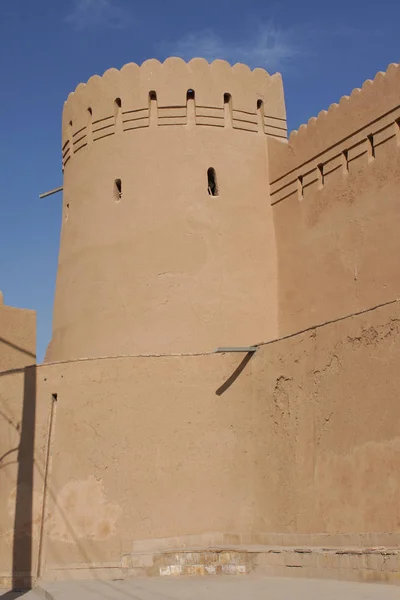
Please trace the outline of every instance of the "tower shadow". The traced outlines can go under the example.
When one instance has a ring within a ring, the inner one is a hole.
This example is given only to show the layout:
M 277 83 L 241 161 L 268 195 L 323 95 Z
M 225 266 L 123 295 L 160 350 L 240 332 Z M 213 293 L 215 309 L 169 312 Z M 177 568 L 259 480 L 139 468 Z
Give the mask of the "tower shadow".
M 8 598 L 15 598 L 31 589 L 33 584 L 32 561 L 33 492 L 35 428 L 36 408 L 36 365 L 24 368 L 24 379 L 23 402 L 18 455 L 18 464 L 15 509 L 12 566 L 12 591 Z M 7 595 L 2 597 L 7 598 Z

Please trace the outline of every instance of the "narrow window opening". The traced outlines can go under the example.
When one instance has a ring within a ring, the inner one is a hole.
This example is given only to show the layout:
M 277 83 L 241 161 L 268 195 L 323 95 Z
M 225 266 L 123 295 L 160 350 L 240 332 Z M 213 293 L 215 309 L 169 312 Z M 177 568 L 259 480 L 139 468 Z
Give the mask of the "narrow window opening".
M 303 177 L 301 174 L 298 178 L 298 189 L 299 199 L 300 201 L 303 200 Z
M 52 396 L 52 401 L 55 402 L 57 401 L 58 397 L 57 393 L 53 393 Z
M 187 90 L 186 99 L 187 97 L 186 106 L 186 121 L 187 125 L 191 126 L 196 124 L 196 120 L 195 97 L 195 93 L 193 89 L 189 89 Z
M 69 126 L 72 128 L 73 123 L 72 120 L 69 122 Z
M 265 129 L 264 120 L 264 104 L 262 99 L 258 99 L 257 102 L 257 107 L 258 123 L 259 131 L 263 133 L 264 133 Z
M 225 127 L 232 127 L 232 117 L 231 100 L 231 96 L 229 93 L 225 93 L 224 96 L 224 111 L 225 123 Z
M 373 136 L 371 133 L 369 136 L 368 134 L 368 139 L 370 146 L 370 156 L 371 158 L 375 158 L 375 149 L 374 145 Z
M 121 98 L 120 99 L 119 97 L 115 99 L 115 103 L 118 108 L 121 108 L 122 105 Z
M 92 115 L 92 108 L 90 107 L 88 107 L 88 112 L 91 117 Z
M 116 179 L 114 185 L 114 196 L 116 201 L 119 201 L 122 197 L 122 184 L 121 179 Z
M 323 186 L 324 186 L 324 178 L 323 165 L 322 163 L 318 165 L 319 177 L 320 181 L 320 185 Z
M 158 122 L 158 113 L 157 96 L 156 92 L 153 90 L 149 92 L 149 122 L 150 126 L 157 126 Z
M 344 167 L 346 172 L 348 172 L 349 167 L 348 154 L 348 150 L 344 150 L 343 152 L 344 162 Z
M 209 168 L 207 172 L 208 184 L 208 194 L 212 196 L 218 196 L 219 192 L 217 182 L 216 173 L 214 168 Z
M 65 215 L 65 221 L 67 221 L 69 217 L 69 205 L 70 207 L 69 203 L 66 204 Z

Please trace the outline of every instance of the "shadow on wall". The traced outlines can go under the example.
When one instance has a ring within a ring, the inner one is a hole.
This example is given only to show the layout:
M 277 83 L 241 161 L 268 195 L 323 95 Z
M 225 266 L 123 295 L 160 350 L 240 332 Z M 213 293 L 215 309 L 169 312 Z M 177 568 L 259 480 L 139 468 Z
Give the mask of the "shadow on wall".
M 5 457 L 17 451 L 18 455 L 17 460 L 18 464 L 16 488 L 15 511 L 13 534 L 12 577 L 12 592 L 2 596 L 2 600 L 16 598 L 32 588 L 33 581 L 32 570 L 32 535 L 33 513 L 33 476 L 36 405 L 36 365 L 24 368 L 24 383 L 22 415 L 21 419 L 19 447 L 9 451 L 0 458 L 0 467 L 7 466 L 2 463 Z
M 0 344 L 3 344 L 30 356 L 35 359 L 36 359 L 36 355 L 30 351 L 26 350 L 26 349 L 14 344 L 0 336 Z M 1 369 L 1 364 L 0 367 Z
M 36 366 L 25 367 L 23 403 L 18 461 L 17 489 L 16 498 L 14 530 L 12 576 L 13 590 L 32 589 L 32 530 L 33 508 L 33 476 L 36 406 Z
M 216 395 L 221 396 L 236 380 L 243 371 L 255 353 L 251 352 L 248 352 L 241 362 L 232 374 L 216 391 Z

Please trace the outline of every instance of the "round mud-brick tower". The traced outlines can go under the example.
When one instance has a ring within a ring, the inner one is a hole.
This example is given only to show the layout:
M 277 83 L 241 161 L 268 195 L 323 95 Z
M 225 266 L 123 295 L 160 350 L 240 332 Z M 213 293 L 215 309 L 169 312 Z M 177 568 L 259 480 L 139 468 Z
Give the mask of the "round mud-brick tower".
M 140 66 L 130 63 L 120 70 L 110 69 L 102 77 L 94 76 L 69 96 L 63 111 L 62 145 L 64 177 L 63 216 L 53 322 L 53 336 L 45 360 L 54 361 L 105 356 L 212 351 L 215 347 L 248 345 L 273 337 L 277 331 L 277 270 L 274 231 L 269 194 L 268 163 L 268 136 L 286 140 L 286 123 L 281 78 L 259 69 L 252 71 L 246 66 L 217 60 L 211 64 L 200 58 L 188 62 L 172 57 L 163 63 L 151 59 Z

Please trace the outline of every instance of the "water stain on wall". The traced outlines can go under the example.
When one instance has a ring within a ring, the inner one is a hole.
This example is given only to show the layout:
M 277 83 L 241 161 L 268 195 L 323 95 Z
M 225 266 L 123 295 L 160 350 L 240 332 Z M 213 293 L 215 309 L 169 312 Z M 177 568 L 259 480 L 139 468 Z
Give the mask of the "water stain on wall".
M 51 539 L 71 543 L 84 538 L 99 541 L 104 541 L 117 533 L 117 522 L 121 512 L 121 507 L 106 501 L 102 482 L 91 476 L 86 480 L 72 481 L 65 485 L 56 496 L 55 504 L 52 508 L 48 518 L 47 532 Z

